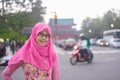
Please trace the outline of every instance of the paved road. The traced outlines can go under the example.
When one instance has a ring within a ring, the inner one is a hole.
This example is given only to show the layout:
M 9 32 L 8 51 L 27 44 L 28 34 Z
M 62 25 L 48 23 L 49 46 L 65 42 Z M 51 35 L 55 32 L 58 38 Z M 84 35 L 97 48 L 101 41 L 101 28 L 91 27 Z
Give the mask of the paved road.
M 94 56 L 93 63 L 89 65 L 90 64 L 82 63 L 78 63 L 77 65 L 73 66 L 70 64 L 69 60 L 70 52 L 72 51 L 66 51 L 62 49 L 61 52 L 57 52 L 61 55 L 59 55 L 60 58 L 61 74 L 62 72 L 61 76 L 61 80 L 120 80 L 120 75 L 119 77 L 120 71 L 120 65 L 119 63 L 120 59 L 119 55 L 120 57 L 120 49 L 116 49 L 105 47 L 100 47 L 94 46 L 93 45 L 92 50 L 94 54 Z M 60 47 L 59 49 L 61 49 Z
M 119 55 L 120 57 L 120 49 L 114 49 L 103 47 L 92 47 L 93 51 L 93 52 L 95 56 L 93 63 L 90 65 L 89 65 L 85 63 L 78 63 L 77 65 L 73 66 L 69 63 L 69 59 L 70 53 L 72 51 L 66 51 L 60 48 L 55 46 L 55 49 L 56 51 L 59 55 L 60 62 L 61 76 L 61 80 L 120 80 L 120 75 L 119 77 L 120 71 L 120 65 L 119 63 L 120 59 Z M 19 68 L 13 75 L 13 80 L 24 80 L 24 76 L 21 68 Z M 4 68 L 2 67 L 0 67 L 0 74 Z M 2 80 L 1 76 L 0 79 L 1 80 Z

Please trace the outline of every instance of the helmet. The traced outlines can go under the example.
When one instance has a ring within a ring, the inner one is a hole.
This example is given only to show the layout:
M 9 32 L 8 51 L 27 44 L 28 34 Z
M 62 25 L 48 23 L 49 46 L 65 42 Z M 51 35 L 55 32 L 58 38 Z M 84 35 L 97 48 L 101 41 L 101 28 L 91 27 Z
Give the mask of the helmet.
M 78 36 L 82 39 L 85 39 L 85 37 L 84 33 L 82 33 Z
M 0 42 L 3 43 L 4 43 L 4 39 L 0 38 Z

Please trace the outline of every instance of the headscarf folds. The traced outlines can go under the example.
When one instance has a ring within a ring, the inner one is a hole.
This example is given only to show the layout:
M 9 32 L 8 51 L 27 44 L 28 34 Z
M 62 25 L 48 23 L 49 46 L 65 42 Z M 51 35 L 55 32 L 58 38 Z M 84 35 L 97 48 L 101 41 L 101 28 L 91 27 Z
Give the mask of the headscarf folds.
M 13 64 L 20 63 L 18 62 L 22 61 L 26 63 L 29 63 L 39 68 L 40 69 L 44 70 L 48 70 L 51 69 L 53 65 L 55 60 L 56 54 L 53 47 L 52 39 L 50 36 L 50 38 L 46 45 L 45 46 L 41 46 L 38 44 L 37 44 L 35 40 L 38 33 L 44 30 L 46 30 L 50 35 L 51 37 L 51 32 L 50 27 L 46 24 L 42 22 L 37 22 L 39 23 L 35 24 L 32 30 L 32 32 L 30 36 L 26 42 L 20 50 L 17 50 L 19 51 L 14 54 L 16 55 L 12 55 L 14 56 L 9 60 L 8 66 L 12 65 Z

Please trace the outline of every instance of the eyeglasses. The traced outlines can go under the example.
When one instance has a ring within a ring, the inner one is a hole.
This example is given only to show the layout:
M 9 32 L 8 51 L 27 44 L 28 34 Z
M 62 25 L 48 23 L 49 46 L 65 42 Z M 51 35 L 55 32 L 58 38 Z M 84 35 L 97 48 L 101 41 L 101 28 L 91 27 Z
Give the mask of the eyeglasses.
M 50 35 L 48 34 L 46 34 L 42 32 L 41 32 L 37 34 L 41 37 L 50 38 Z

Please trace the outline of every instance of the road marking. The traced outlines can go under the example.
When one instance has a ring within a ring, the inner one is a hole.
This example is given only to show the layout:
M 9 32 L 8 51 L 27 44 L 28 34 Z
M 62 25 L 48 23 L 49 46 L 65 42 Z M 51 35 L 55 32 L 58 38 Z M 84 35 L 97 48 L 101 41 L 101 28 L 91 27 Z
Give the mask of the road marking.
M 111 50 L 106 51 L 98 50 L 96 51 L 92 51 L 93 54 L 111 54 L 120 53 L 120 51 L 119 50 L 115 50 L 109 51 Z M 68 54 L 71 54 L 73 52 L 71 51 L 64 51 Z M 63 52 L 62 55 L 64 54 Z M 61 52 L 60 53 L 61 55 Z
M 100 50 L 92 50 L 92 53 L 95 54 L 111 54 L 120 53 L 120 50 L 104 50 L 106 51 Z M 65 51 L 64 49 L 54 46 L 54 48 L 56 52 L 57 53 L 61 55 L 69 54 L 69 55 L 73 52 L 71 51 Z
M 93 54 L 109 54 L 107 53 L 111 54 L 120 53 L 120 50 L 107 50 L 105 51 L 99 50 L 95 51 L 92 51 Z
M 106 58 L 103 60 L 108 61 L 113 61 L 118 59 L 115 58 Z

